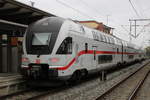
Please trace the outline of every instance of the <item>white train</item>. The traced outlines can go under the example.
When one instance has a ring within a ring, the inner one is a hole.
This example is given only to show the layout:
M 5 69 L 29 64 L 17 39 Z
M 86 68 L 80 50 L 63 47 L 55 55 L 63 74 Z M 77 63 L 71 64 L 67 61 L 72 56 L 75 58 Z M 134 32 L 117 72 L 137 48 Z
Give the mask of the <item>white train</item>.
M 144 58 L 143 51 L 138 49 L 133 45 L 114 36 L 109 35 L 99 31 L 84 26 L 78 23 L 76 23 L 70 20 L 65 19 L 58 17 L 48 17 L 38 21 L 34 23 L 29 26 L 24 37 L 23 47 L 24 53 L 22 60 L 22 71 L 25 76 L 32 79 L 47 79 L 45 80 L 52 79 L 64 80 L 73 79 L 78 79 L 89 74 L 109 69 L 118 65 L 124 64 L 140 60 Z

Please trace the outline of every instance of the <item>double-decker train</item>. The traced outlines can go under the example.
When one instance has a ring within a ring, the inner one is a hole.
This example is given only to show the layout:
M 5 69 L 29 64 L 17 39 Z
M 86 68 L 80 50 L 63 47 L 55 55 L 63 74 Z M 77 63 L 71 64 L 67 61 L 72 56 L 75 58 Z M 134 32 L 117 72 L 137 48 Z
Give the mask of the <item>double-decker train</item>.
M 22 57 L 22 66 L 21 64 L 23 75 L 30 79 L 37 79 L 51 80 L 49 79 L 64 80 L 74 79 L 76 80 L 91 73 L 99 72 L 105 70 L 105 71 L 118 65 L 120 65 L 136 61 L 139 61 L 144 58 L 144 54 L 142 50 L 139 49 L 134 45 L 120 39 L 112 35 L 107 34 L 94 29 L 89 28 L 82 25 L 71 20 L 65 19 L 58 17 L 47 17 L 49 18 L 44 18 L 30 25 L 29 26 L 24 37 L 23 45 L 23 49 L 24 53 Z

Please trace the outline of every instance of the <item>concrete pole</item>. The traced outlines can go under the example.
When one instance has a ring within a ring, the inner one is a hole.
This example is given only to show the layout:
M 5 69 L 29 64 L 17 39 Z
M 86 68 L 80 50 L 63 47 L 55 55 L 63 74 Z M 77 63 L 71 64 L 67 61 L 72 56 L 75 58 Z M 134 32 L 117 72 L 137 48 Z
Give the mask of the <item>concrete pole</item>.
M 0 74 L 2 71 L 2 61 L 3 63 L 2 58 L 2 35 L 0 35 Z
M 129 41 L 131 44 L 132 38 L 131 38 L 132 26 L 132 22 L 130 20 L 130 27 L 129 38 L 130 39 Z
M 11 41 L 11 36 L 7 35 L 7 72 L 11 72 L 11 68 L 12 70 L 11 66 L 12 68 L 12 54 Z

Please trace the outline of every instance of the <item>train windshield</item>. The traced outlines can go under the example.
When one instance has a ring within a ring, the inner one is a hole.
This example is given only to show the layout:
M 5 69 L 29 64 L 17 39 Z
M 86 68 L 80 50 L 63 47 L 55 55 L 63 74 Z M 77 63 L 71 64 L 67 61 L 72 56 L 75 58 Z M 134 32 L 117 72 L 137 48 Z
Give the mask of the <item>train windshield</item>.
M 38 21 L 30 25 L 28 28 L 25 37 L 26 35 L 25 43 L 27 54 L 41 55 L 50 54 L 51 54 L 55 45 L 55 43 L 57 39 L 59 32 L 64 21 L 63 19 L 56 17 L 51 17 L 53 18 L 49 17 L 51 18 L 45 18 Z
M 33 46 L 42 45 L 49 45 L 49 42 L 51 37 L 51 33 L 45 33 L 39 34 L 41 33 L 35 33 L 33 37 L 32 44 Z

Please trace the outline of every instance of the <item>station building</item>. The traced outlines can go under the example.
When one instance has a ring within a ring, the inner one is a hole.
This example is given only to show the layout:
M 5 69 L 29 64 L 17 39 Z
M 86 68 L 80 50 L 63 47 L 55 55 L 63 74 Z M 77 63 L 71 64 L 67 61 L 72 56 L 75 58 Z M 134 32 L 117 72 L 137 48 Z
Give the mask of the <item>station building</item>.
M 54 16 L 56 15 L 51 14 L 36 8 L 30 6 L 19 2 L 14 0 L 0 0 L 0 73 L 18 73 L 20 70 L 21 61 L 22 49 L 22 39 L 26 29 L 28 26 L 30 24 L 44 17 L 49 17 Z M 105 32 L 109 34 L 113 34 L 112 33 L 113 28 L 107 26 L 102 23 L 101 23 L 94 21 L 78 21 L 78 22 L 87 26 L 88 27 L 92 28 Z
M 102 22 L 92 21 L 93 20 L 89 21 L 76 21 L 79 22 L 79 23 L 91 28 L 96 29 L 103 32 L 107 33 L 111 35 L 113 35 L 113 30 L 114 28 L 104 25 Z
M 22 52 L 22 38 L 25 32 L 25 31 L 29 24 L 42 18 L 45 17 L 56 16 L 52 14 L 51 14 L 33 7 L 27 5 L 14 0 L 0 0 L 0 73 L 16 73 L 20 71 L 21 58 Z

